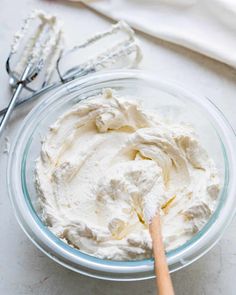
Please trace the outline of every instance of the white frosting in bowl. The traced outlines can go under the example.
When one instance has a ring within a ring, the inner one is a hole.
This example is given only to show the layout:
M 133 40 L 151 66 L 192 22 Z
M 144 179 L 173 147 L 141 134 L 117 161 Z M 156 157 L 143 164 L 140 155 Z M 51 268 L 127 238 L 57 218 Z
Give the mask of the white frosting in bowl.
M 157 114 L 145 111 L 137 102 L 116 96 L 110 89 L 106 89 L 103 94 L 80 102 L 60 117 L 51 127 L 42 145 L 42 151 L 36 163 L 36 185 L 42 210 L 42 218 L 48 226 L 55 234 L 66 242 L 82 251 L 103 259 L 122 260 L 127 260 L 148 258 L 152 256 L 152 245 L 147 224 L 159 209 L 161 215 L 163 236 L 166 250 L 174 249 L 188 240 L 203 227 L 215 209 L 219 188 L 219 181 L 215 165 L 201 146 L 197 137 L 191 127 L 185 124 L 166 123 L 159 119 Z

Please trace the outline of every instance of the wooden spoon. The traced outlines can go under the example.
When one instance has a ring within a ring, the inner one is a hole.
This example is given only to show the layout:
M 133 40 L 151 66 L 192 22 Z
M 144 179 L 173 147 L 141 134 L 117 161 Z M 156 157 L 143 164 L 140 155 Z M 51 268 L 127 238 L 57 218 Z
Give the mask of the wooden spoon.
M 155 267 L 156 281 L 158 291 L 157 295 L 174 295 L 174 291 L 172 283 L 170 276 L 168 267 L 166 259 L 164 247 L 161 233 L 161 229 L 160 216 L 158 212 L 153 218 L 149 226 L 150 235 L 151 235 L 153 243 L 153 251 L 155 263 Z

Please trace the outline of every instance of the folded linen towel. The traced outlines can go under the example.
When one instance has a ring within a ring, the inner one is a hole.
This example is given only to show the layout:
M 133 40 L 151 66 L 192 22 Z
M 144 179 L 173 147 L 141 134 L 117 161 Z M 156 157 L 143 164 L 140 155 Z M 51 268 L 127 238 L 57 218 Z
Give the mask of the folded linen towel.
M 86 4 L 99 12 L 116 20 L 122 19 L 128 22 L 132 27 L 151 35 L 183 46 L 235 67 L 236 67 L 236 0 L 98 0 L 89 2 Z

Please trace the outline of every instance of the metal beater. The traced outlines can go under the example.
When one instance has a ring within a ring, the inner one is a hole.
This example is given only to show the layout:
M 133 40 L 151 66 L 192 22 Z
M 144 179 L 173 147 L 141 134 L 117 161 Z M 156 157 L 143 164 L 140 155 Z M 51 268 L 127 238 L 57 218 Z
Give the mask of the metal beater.
M 30 15 L 24 22 L 20 30 L 15 34 L 10 54 L 6 62 L 6 69 L 10 76 L 9 83 L 15 90 L 4 115 L 0 123 L 0 136 L 1 136 L 22 91 L 25 88 L 30 91 L 35 92 L 28 85 L 32 83 L 39 75 L 39 73 L 45 70 L 44 76 L 50 76 L 50 70 L 48 67 L 48 60 L 55 56 L 60 54 L 60 45 L 62 41 L 62 33 L 61 26 L 55 17 L 46 14 L 41 11 L 35 10 Z
M 140 61 L 142 57 L 141 50 L 136 40 L 134 32 L 125 22 L 121 21 L 114 25 L 107 31 L 94 35 L 83 43 L 72 48 L 66 51 L 62 51 L 63 37 L 61 25 L 54 16 L 49 16 L 42 12 L 35 11 L 25 20 L 21 30 L 15 37 L 11 52 L 6 64 L 7 71 L 10 76 L 10 85 L 16 89 L 8 107 L 0 111 L 0 116 L 4 115 L 0 125 L 0 136 L 15 106 L 20 105 L 36 98 L 50 90 L 55 88 L 62 84 L 89 73 L 108 68 L 128 68 L 136 66 Z M 19 96 L 23 88 L 33 93 L 32 94 L 19 100 Z M 28 30 L 32 31 L 30 37 L 26 38 L 26 45 L 21 45 L 23 37 Z M 59 77 L 55 82 L 50 82 L 54 68 L 57 72 Z M 40 22 L 34 31 L 31 27 L 31 23 L 36 21 Z M 12 66 L 12 59 L 17 56 L 20 57 L 14 64 L 14 70 Z M 21 75 L 19 73 L 22 68 L 22 64 L 26 65 Z M 28 53 L 26 58 L 22 58 L 22 54 L 26 56 L 25 52 Z M 22 46 L 22 51 L 19 50 Z

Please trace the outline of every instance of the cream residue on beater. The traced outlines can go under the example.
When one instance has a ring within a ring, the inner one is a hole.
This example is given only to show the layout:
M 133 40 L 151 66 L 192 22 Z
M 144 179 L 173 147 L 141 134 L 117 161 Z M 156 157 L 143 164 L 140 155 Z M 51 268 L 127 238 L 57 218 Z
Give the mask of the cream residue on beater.
M 23 39 L 27 37 L 27 40 L 25 40 L 25 46 L 20 58 L 19 62 L 15 65 L 14 70 L 15 74 L 21 73 L 24 69 L 29 60 L 32 64 L 40 58 L 46 62 L 47 64 L 45 75 L 45 81 L 49 81 L 52 73 L 55 68 L 56 62 L 61 53 L 63 46 L 64 40 L 62 26 L 62 22 L 54 15 L 48 14 L 40 10 L 35 9 L 31 13 L 24 21 L 19 31 L 15 33 L 11 47 L 10 55 L 16 55 L 18 51 L 21 43 Z M 36 45 L 40 43 L 40 46 Z M 38 23 L 36 27 L 37 21 Z
M 192 128 L 184 124 L 174 124 L 161 121 L 157 115 L 144 110 L 136 101 L 118 97 L 111 89 L 106 89 L 102 94 L 82 101 L 61 116 L 51 127 L 42 145 L 41 153 L 36 163 L 36 186 L 39 196 L 42 218 L 52 232 L 71 245 L 85 252 L 100 258 L 116 260 L 127 260 L 147 258 L 152 256 L 152 243 L 148 228 L 148 224 L 158 210 L 161 215 L 163 237 L 166 250 L 174 249 L 188 240 L 203 227 L 215 209 L 219 188 L 219 181 L 216 167 L 200 144 Z

